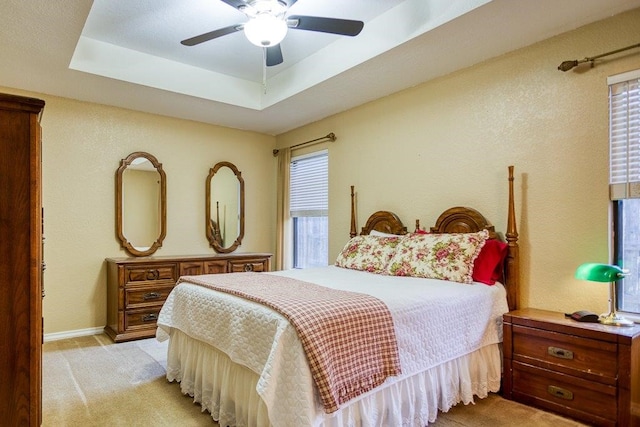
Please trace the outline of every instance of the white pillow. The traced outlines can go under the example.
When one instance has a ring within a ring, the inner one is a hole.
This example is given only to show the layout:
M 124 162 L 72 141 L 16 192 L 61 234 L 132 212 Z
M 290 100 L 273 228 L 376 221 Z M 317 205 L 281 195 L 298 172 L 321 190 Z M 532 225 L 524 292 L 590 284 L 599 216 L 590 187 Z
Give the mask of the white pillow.
M 386 233 L 375 230 L 371 230 L 369 234 L 369 235 L 373 236 L 386 237 L 400 237 L 401 235 L 392 234 L 390 233 Z

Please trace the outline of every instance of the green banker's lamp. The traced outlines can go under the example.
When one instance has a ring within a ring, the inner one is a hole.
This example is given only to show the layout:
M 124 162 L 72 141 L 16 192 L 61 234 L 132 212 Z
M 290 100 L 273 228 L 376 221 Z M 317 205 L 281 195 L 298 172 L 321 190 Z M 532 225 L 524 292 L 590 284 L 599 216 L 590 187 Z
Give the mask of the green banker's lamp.
M 609 314 L 603 314 L 598 318 L 599 322 L 606 325 L 625 326 L 634 326 L 633 322 L 619 315 L 616 311 L 616 295 L 615 282 L 620 279 L 629 275 L 628 270 L 625 270 L 616 265 L 603 264 L 597 263 L 587 263 L 579 266 L 576 271 L 575 276 L 578 279 L 599 282 L 608 282 L 610 286 L 609 289 Z

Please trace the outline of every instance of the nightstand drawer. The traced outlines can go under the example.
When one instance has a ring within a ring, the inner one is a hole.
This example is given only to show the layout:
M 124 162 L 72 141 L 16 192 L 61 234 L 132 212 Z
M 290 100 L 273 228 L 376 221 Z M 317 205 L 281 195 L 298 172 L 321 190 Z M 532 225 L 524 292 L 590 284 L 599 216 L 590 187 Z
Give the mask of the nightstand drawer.
M 513 362 L 513 396 L 519 402 L 532 404 L 598 425 L 615 425 L 617 414 L 617 392 L 616 387 L 581 379 L 522 363 Z
M 143 266 L 125 266 L 125 284 L 142 284 L 145 282 L 167 282 L 175 284 L 178 278 L 177 269 L 177 264 L 170 264 L 149 265 Z
M 168 285 L 166 286 L 160 286 L 145 288 L 130 288 L 125 290 L 125 309 L 134 308 L 140 308 L 149 306 L 162 305 L 173 288 L 173 285 Z
M 577 375 L 570 370 L 580 371 L 589 376 L 608 377 L 613 386 L 618 373 L 617 359 L 617 347 L 615 343 L 601 341 L 533 328 L 513 325 L 513 359 L 522 362 L 542 367 L 549 368 L 548 364 L 554 365 L 554 370 Z

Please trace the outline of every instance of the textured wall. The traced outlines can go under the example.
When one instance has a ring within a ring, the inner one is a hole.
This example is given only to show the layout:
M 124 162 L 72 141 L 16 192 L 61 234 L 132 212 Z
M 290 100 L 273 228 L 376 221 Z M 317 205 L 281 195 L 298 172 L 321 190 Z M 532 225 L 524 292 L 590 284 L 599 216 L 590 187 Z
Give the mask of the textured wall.
M 608 260 L 609 227 L 608 178 L 608 123 L 607 76 L 640 67 L 640 55 L 637 50 L 597 65 L 566 73 L 556 70 L 561 61 L 592 56 L 636 43 L 640 40 L 640 13 L 638 9 L 507 54 L 279 136 L 277 142 L 280 147 L 335 132 L 339 140 L 329 144 L 330 192 L 330 258 L 334 260 L 349 236 L 349 185 L 355 185 L 358 201 L 358 227 L 362 226 L 370 213 L 382 209 L 395 211 L 411 230 L 417 218 L 426 226 L 433 225 L 438 215 L 449 206 L 462 205 L 477 208 L 502 232 L 506 227 L 507 191 L 507 165 L 516 166 L 516 192 L 522 263 L 521 305 L 564 311 L 587 309 L 599 312 L 607 309 L 607 285 L 576 281 L 572 275 L 579 264 L 587 261 L 604 262 Z

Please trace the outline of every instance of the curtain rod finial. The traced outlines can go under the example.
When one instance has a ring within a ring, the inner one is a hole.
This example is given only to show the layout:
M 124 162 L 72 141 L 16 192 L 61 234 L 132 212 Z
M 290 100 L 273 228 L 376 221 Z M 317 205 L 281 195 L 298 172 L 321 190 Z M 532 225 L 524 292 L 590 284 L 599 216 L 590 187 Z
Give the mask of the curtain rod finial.
M 570 61 L 565 61 L 560 64 L 557 68 L 561 71 L 565 71 L 565 72 L 570 70 L 578 65 L 578 61 L 576 60 L 568 60 Z

